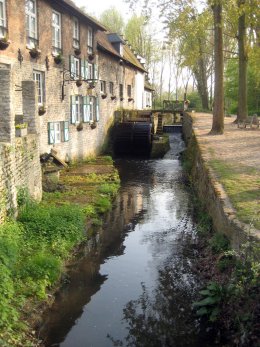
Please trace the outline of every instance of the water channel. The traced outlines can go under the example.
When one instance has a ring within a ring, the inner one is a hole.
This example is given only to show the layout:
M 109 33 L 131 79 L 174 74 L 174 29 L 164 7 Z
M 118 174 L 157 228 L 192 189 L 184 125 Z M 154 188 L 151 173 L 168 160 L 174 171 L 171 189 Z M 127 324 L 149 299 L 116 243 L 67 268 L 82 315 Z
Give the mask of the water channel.
M 118 159 L 116 165 L 120 174 L 122 187 L 113 209 L 106 219 L 100 232 L 88 247 L 86 254 L 73 265 L 69 272 L 69 279 L 64 287 L 59 293 L 51 310 L 45 318 L 41 331 L 46 346 L 79 347 L 104 347 L 117 346 L 158 347 L 163 346 L 186 347 L 209 346 L 202 335 L 198 334 L 197 322 L 191 308 L 198 286 L 197 281 L 191 270 L 192 257 L 197 256 L 193 246 L 195 226 L 192 216 L 192 207 L 187 189 L 184 183 L 182 168 L 178 156 L 185 146 L 179 134 L 170 135 L 171 148 L 164 158 L 159 160 L 133 159 Z

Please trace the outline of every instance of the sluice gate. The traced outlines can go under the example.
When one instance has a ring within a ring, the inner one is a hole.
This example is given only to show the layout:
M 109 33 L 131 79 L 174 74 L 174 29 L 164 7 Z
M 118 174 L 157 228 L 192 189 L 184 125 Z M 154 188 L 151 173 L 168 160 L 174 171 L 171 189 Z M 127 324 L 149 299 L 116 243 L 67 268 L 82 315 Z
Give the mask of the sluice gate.
M 131 154 L 129 153 L 138 154 L 149 154 L 151 150 L 152 140 L 151 131 L 151 127 L 150 123 L 146 122 L 125 122 L 116 124 L 114 131 L 114 152 L 117 154 Z

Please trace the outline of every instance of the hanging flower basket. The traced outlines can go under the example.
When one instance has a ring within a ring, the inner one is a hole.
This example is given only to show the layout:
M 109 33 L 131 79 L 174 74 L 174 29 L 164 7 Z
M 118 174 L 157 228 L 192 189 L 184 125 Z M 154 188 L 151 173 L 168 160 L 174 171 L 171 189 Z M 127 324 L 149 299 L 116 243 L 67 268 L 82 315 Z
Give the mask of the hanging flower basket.
M 46 112 L 46 108 L 44 106 L 40 106 L 38 110 L 38 114 L 41 116 L 45 114 Z
M 106 99 L 107 98 L 107 94 L 103 94 L 101 95 L 102 99 Z
M 37 48 L 33 48 L 29 50 L 29 55 L 30 53 L 31 58 L 36 59 L 40 57 L 41 53 L 41 51 Z
M 119 63 L 122 67 L 123 63 L 123 60 L 121 59 L 120 58 Z
M 115 100 L 116 98 L 116 96 L 111 96 L 111 100 Z
M 83 124 L 81 121 L 77 126 L 77 128 L 76 126 L 77 131 L 82 131 L 83 129 Z
M 78 79 L 76 82 L 77 87 L 83 86 L 82 85 L 83 83 L 82 79 Z
M 54 56 L 54 60 L 57 65 L 61 64 L 63 62 L 63 58 L 61 54 L 57 54 L 59 55 Z
M 77 47 L 74 51 L 75 55 L 79 56 L 81 54 L 81 50 L 78 48 Z
M 96 122 L 92 122 L 94 123 L 91 123 L 90 127 L 92 128 L 90 129 L 95 129 L 97 127 L 97 123 Z
M 11 42 L 11 41 L 6 38 L 2 38 L 1 40 L 0 38 L 0 50 L 4 50 L 7 49 Z
M 94 54 L 93 53 L 88 55 L 88 58 L 91 62 L 94 58 Z
M 120 101 L 123 101 L 125 99 L 122 97 L 120 97 Z
M 128 98 L 128 102 L 129 102 L 133 101 L 133 98 Z

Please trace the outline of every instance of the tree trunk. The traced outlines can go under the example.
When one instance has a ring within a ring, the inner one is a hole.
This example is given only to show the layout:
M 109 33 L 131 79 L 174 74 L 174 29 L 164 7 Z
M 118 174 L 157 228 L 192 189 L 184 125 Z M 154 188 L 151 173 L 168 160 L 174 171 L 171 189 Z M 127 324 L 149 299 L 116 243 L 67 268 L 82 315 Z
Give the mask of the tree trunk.
M 223 55 L 223 40 L 222 17 L 222 6 L 220 2 L 216 1 L 212 6 L 214 21 L 214 69 L 215 73 L 214 94 L 213 118 L 212 127 L 210 134 L 223 134 L 224 130 L 224 98 L 223 75 L 224 68 Z
M 200 53 L 200 57 L 197 64 L 196 68 L 194 70 L 194 75 L 196 79 L 197 83 L 198 92 L 200 96 L 202 104 L 202 108 L 205 110 L 209 110 L 209 100 L 208 93 L 207 78 L 206 65 L 205 58 L 203 52 L 203 48 L 202 46 L 203 44 L 200 38 L 198 41 Z
M 238 95 L 238 108 L 237 121 L 242 121 L 246 119 L 248 115 L 247 104 L 247 64 L 248 60 L 246 50 L 246 20 L 244 10 L 238 20 L 238 41 L 239 63 L 239 72 Z M 238 0 L 238 6 L 244 5 L 245 0 Z

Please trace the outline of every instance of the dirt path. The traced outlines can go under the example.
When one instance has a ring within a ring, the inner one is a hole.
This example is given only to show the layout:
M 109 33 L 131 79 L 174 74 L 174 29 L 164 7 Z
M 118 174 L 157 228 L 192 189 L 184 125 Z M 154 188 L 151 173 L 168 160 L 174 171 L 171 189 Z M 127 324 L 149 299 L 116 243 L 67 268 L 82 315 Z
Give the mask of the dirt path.
M 237 165 L 242 162 L 246 166 L 252 167 L 259 170 L 259 176 L 260 174 L 260 128 L 256 129 L 251 129 L 248 127 L 245 129 L 238 128 L 236 124 L 233 124 L 235 117 L 225 117 L 225 127 L 223 135 L 214 136 L 208 135 L 212 124 L 212 114 L 196 113 L 193 118 L 194 120 L 194 130 L 197 138 L 202 147 L 205 151 L 205 158 L 209 160 L 212 156 L 212 148 L 217 157 L 222 160 L 227 160 L 229 163 Z M 260 191 L 259 193 L 259 200 L 260 198 Z

